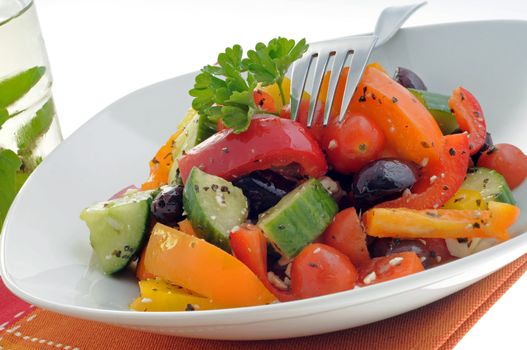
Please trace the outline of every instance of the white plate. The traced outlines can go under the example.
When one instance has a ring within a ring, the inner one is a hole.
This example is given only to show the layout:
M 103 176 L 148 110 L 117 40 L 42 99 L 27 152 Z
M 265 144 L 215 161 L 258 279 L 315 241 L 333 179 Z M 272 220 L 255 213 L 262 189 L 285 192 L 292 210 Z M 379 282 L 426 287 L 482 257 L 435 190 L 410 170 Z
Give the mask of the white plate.
M 0 253 L 1 271 L 7 287 L 24 300 L 41 307 L 71 316 L 154 332 L 181 336 L 220 339 L 265 339 L 303 336 L 350 328 L 390 317 L 430 303 L 472 284 L 527 252 L 527 233 L 481 253 L 411 276 L 369 287 L 301 301 L 259 307 L 197 312 L 142 313 L 127 311 L 127 305 L 139 292 L 131 273 L 112 278 L 103 276 L 92 264 L 87 229 L 77 216 L 87 204 L 107 198 L 117 190 L 131 183 L 141 183 L 147 176 L 148 160 L 173 131 L 191 103 L 186 91 L 193 85 L 193 73 L 153 85 L 133 93 L 111 105 L 83 126 L 51 154 L 28 181 L 14 203 L 4 226 Z M 456 86 L 463 85 L 475 93 L 483 105 L 489 128 L 496 142 L 512 142 L 526 150 L 527 102 L 523 92 L 527 90 L 527 47 L 515 39 L 527 35 L 527 22 L 500 21 L 451 24 L 403 29 L 390 43 L 375 52 L 375 56 L 390 72 L 398 65 L 411 68 L 419 73 L 432 91 L 448 93 Z M 517 194 L 522 209 L 527 208 L 526 185 Z M 526 225 L 525 214 L 515 232 L 523 232 Z

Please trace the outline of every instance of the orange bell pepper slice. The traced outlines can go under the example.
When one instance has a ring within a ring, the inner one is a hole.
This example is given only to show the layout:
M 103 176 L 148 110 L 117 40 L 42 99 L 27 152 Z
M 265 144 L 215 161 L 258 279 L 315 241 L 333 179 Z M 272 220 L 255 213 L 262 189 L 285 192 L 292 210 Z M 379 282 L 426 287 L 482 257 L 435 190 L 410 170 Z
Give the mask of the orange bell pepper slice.
M 167 184 L 170 171 L 173 161 L 172 151 L 175 140 L 181 135 L 185 128 L 179 128 L 157 152 L 153 159 L 149 162 L 150 172 L 149 178 L 141 187 L 141 191 L 159 188 L 161 186 Z
M 402 208 L 374 208 L 366 212 L 363 217 L 367 234 L 376 237 L 387 237 L 413 239 L 418 238 L 472 238 L 476 237 L 487 238 L 491 237 L 505 240 L 509 238 L 507 230 L 519 217 L 520 209 L 513 205 L 491 201 L 488 205 L 488 210 L 473 210 L 433 209 L 417 210 Z
M 276 301 L 275 296 L 269 292 L 258 278 L 249 268 L 236 258 L 217 247 L 205 241 L 164 225 L 158 223 L 154 227 L 145 250 L 144 261 L 145 271 L 176 285 L 183 287 L 226 307 L 239 307 L 269 304 Z
M 363 115 L 372 120 L 382 131 L 385 135 L 388 148 L 396 150 L 401 158 L 421 164 L 438 159 L 442 142 L 442 133 L 436 121 L 427 109 L 405 88 L 396 82 L 375 65 L 367 66 L 350 105 L 350 110 Z

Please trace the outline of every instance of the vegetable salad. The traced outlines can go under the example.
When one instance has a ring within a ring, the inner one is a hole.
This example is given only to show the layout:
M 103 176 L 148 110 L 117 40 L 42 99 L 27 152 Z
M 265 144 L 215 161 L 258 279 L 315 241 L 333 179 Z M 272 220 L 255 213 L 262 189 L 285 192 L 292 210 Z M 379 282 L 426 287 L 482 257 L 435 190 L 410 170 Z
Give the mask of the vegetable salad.
M 363 287 L 413 274 L 477 252 L 509 238 L 509 228 L 520 216 L 511 190 L 523 183 L 527 174 L 527 156 L 511 144 L 493 144 L 481 106 L 474 95 L 465 87 L 454 87 L 450 96 L 429 92 L 417 73 L 401 67 L 392 75 L 377 63 L 370 64 L 365 70 L 342 123 L 337 121 L 348 69 L 343 70 L 337 87 L 330 124 L 325 128 L 322 123 L 330 72 L 326 72 L 316 106 L 313 127 L 306 127 L 310 95 L 302 96 L 297 122 L 290 119 L 290 81 L 286 74 L 291 64 L 307 51 L 307 42 L 276 38 L 266 44 L 259 43 L 244 56 L 242 48 L 236 45 L 219 54 L 217 64 L 204 67 L 195 78 L 192 107 L 175 131 L 150 161 L 150 177 L 139 187 L 121 191 L 114 198 L 88 207 L 80 214 L 90 230 L 90 241 L 103 271 L 110 275 L 130 266 L 135 269 L 141 294 L 129 306 L 136 311 L 194 311 L 259 305 L 303 299 Z

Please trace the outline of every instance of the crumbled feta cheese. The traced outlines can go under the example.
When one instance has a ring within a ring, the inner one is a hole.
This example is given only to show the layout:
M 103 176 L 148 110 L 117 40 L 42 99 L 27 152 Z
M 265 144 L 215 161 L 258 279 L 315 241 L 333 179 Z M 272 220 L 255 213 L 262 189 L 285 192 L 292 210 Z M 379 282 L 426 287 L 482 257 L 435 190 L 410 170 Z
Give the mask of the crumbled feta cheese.
M 389 264 L 392 266 L 399 266 L 403 260 L 405 258 L 401 257 L 395 257 L 389 261 Z
M 434 175 L 430 177 L 430 184 L 432 184 L 439 178 L 435 175 Z
M 365 277 L 363 281 L 366 285 L 370 284 L 375 281 L 377 276 L 376 275 L 375 271 L 373 271 Z
M 268 279 L 272 285 L 281 290 L 287 290 L 288 288 L 287 284 L 278 277 L 274 272 L 270 271 L 268 273 Z

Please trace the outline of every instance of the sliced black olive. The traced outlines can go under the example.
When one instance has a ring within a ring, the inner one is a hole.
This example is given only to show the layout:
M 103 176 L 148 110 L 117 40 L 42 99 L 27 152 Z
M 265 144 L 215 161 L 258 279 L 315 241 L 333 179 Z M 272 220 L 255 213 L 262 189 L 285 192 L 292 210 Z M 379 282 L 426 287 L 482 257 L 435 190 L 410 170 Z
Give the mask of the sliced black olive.
M 152 202 L 151 207 L 151 213 L 157 221 L 163 224 L 174 227 L 184 218 L 183 211 L 183 186 L 180 185 L 176 186 L 167 186 L 160 192 Z
M 279 200 L 296 187 L 297 183 L 269 170 L 264 170 L 262 171 L 256 171 L 233 181 L 233 184 L 241 189 L 248 200 L 249 206 L 249 218 L 253 220 L 260 214 L 278 203 Z
M 394 80 L 395 80 L 404 87 L 409 88 L 426 91 L 427 87 L 422 80 L 416 73 L 409 69 L 401 67 L 398 67 L 395 73 Z
M 357 173 L 355 174 L 351 189 L 353 194 L 353 198 L 356 206 L 363 210 L 370 208 L 379 203 L 397 198 L 402 195 L 405 189 L 411 188 L 417 180 L 417 172 L 416 167 L 412 164 L 401 160 L 393 159 L 381 159 L 368 164 Z

